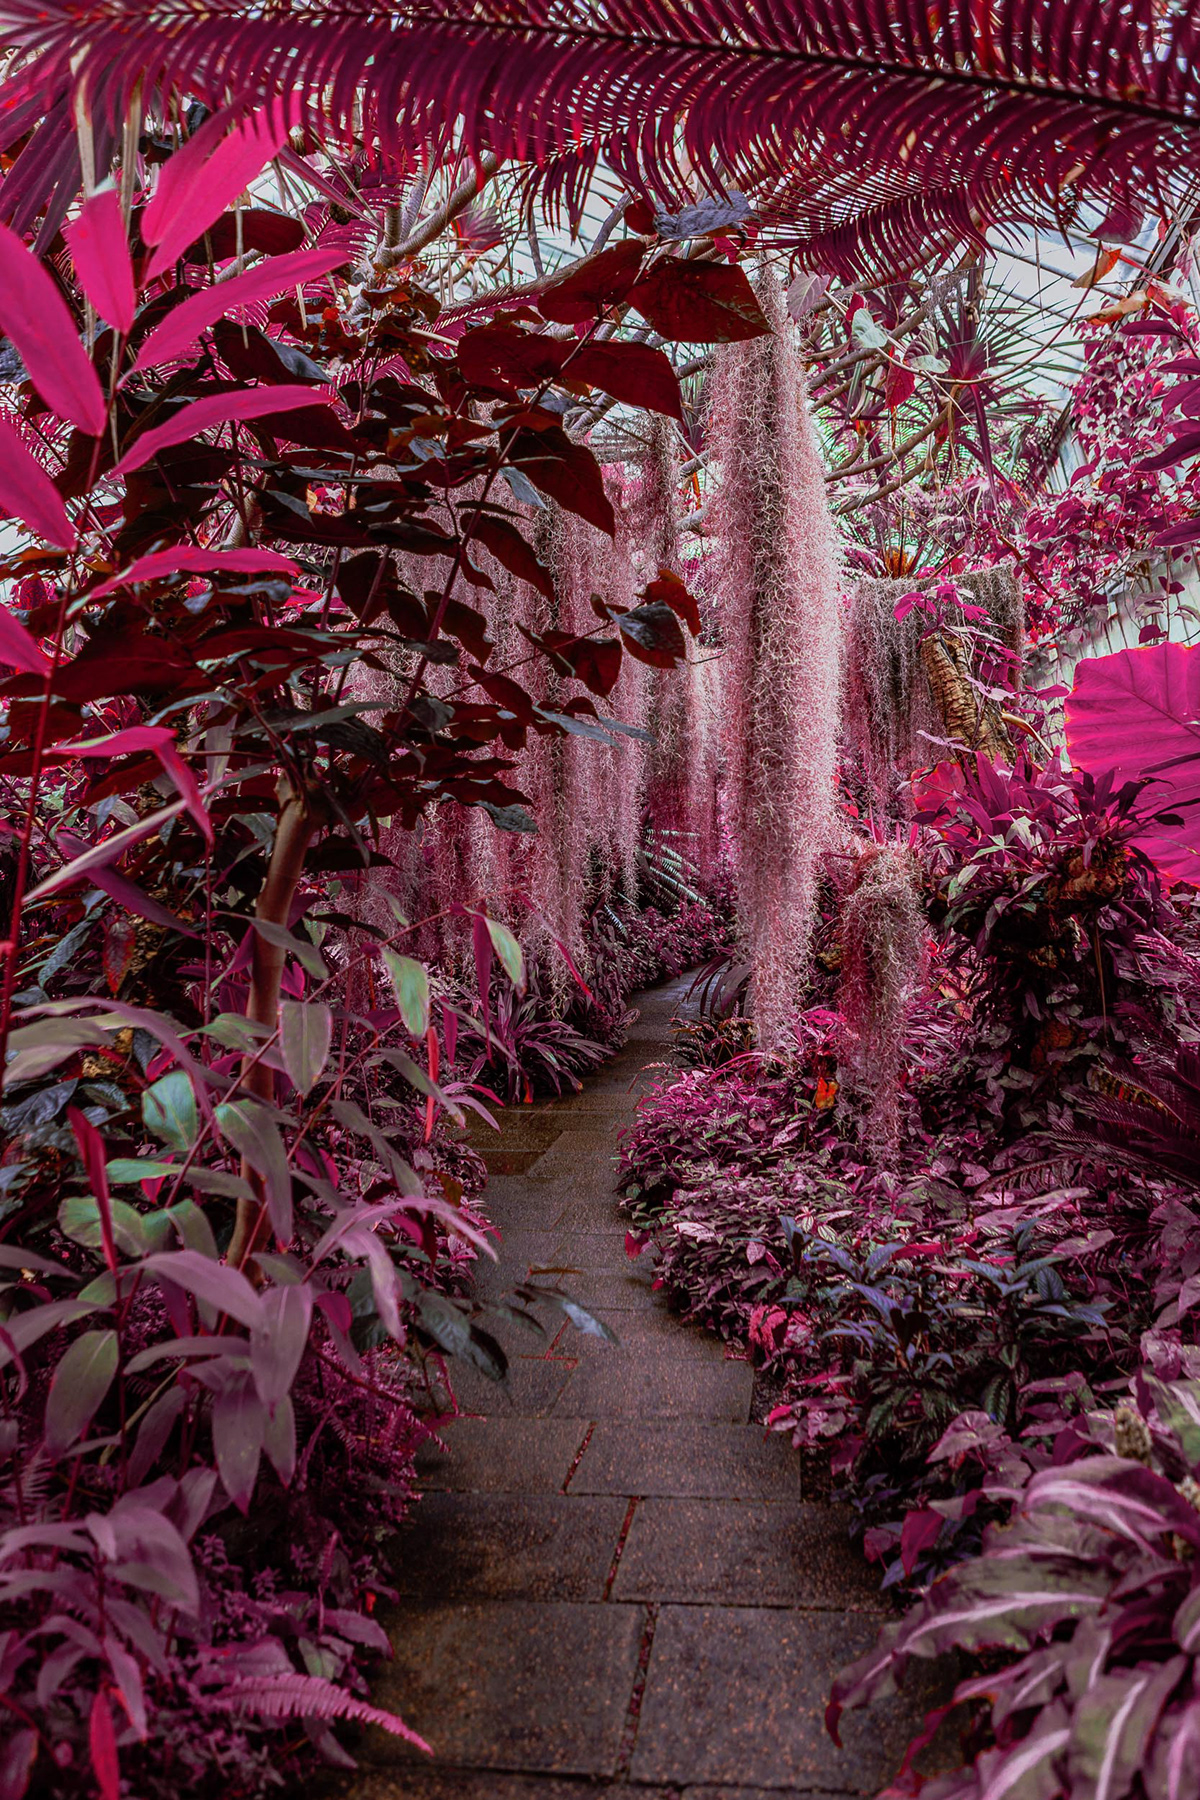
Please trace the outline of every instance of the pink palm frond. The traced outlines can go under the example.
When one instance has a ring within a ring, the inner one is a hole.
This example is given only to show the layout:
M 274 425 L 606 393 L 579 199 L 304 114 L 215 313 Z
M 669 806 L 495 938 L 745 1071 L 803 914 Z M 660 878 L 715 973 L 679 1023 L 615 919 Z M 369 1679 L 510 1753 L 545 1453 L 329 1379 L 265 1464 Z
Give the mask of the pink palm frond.
M 398 161 L 447 142 L 545 169 L 551 188 L 570 203 L 592 157 L 601 156 L 632 189 L 650 194 L 669 210 L 693 198 L 692 183 L 748 195 L 762 229 L 809 261 L 849 272 L 901 268 L 1009 222 L 1078 219 L 1083 200 L 1100 207 L 1096 228 L 1123 237 L 1148 206 L 1165 207 L 1200 166 L 1200 0 L 856 0 L 474 0 L 273 0 L 255 9 L 227 0 L 0 0 L 0 41 L 14 54 L 3 137 L 13 145 L 32 124 L 82 90 L 98 131 L 115 133 L 134 96 L 196 96 L 211 104 L 281 93 L 348 142 L 370 141 Z M 27 222 L 35 198 L 44 205 L 70 178 L 70 132 L 40 130 L 18 161 L 4 202 Z M 35 144 L 37 169 L 23 167 Z

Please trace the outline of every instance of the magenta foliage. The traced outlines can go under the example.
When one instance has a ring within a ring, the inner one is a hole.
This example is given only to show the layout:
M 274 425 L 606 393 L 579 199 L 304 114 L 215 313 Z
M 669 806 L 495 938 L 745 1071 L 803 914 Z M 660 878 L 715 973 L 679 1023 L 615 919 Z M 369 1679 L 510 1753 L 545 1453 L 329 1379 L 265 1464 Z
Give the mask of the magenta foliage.
M 1141 810 L 1149 817 L 1160 812 L 1175 817 L 1152 821 L 1138 843 L 1167 876 L 1200 885 L 1200 729 L 1200 650 L 1168 642 L 1098 658 L 1086 658 L 1077 666 L 1073 691 L 1066 704 L 1066 740 L 1075 765 L 1098 777 L 1112 770 L 1117 781 L 1151 782 L 1141 799 Z
M 1112 1411 L 1096 1411 L 1060 1430 L 1050 1463 L 1009 1442 L 984 1417 L 964 1418 L 947 1434 L 946 1455 L 966 1458 L 978 1444 L 990 1466 L 988 1485 L 1013 1508 L 1013 1516 L 987 1530 L 980 1555 L 950 1570 L 835 1686 L 828 1722 L 835 1734 L 844 1709 L 891 1692 L 911 1660 L 965 1651 L 988 1657 L 988 1673 L 967 1675 L 910 1748 L 895 1793 L 914 1792 L 911 1764 L 947 1712 L 962 1702 L 984 1703 L 988 1731 L 974 1763 L 938 1780 L 939 1800 L 982 1800 L 983 1795 L 1026 1792 L 1072 1796 L 1148 1794 L 1182 1800 L 1200 1780 L 1200 1730 L 1195 1697 L 1200 1556 L 1200 1444 L 1194 1422 L 1200 1391 L 1200 1353 L 1176 1331 L 1148 1332 L 1130 1399 Z
M 550 17 L 542 4 L 365 6 L 354 0 L 278 4 L 261 16 L 230 0 L 189 7 L 185 19 L 148 12 L 139 0 L 116 0 L 97 14 L 81 0 L 9 0 L 8 32 L 21 57 L 4 99 L 19 132 L 51 110 L 70 118 L 79 95 L 105 125 L 126 116 L 144 70 L 153 68 L 169 109 L 182 94 L 216 105 L 224 95 L 288 96 L 292 108 L 324 119 L 347 146 L 378 145 L 401 168 L 461 131 L 464 153 L 541 165 L 529 180 L 546 182 L 577 224 L 586 180 L 601 155 L 630 191 L 654 195 L 664 233 L 695 234 L 695 181 L 705 189 L 701 229 L 736 228 L 751 213 L 813 263 L 853 279 L 863 268 L 908 269 L 980 241 L 987 224 L 1037 219 L 1061 225 L 1060 195 L 1097 202 L 1096 231 L 1120 240 L 1135 236 L 1147 207 L 1169 215 L 1175 178 L 1195 168 L 1193 68 L 1200 22 L 1191 0 L 1166 8 L 1144 0 L 1098 15 L 1094 0 L 1062 0 L 1048 45 L 1046 14 L 1017 0 L 997 0 L 982 19 L 972 0 L 946 0 L 933 27 L 923 0 L 864 0 L 849 13 L 839 4 L 792 3 L 751 10 L 730 0 L 666 0 L 651 16 L 617 3 L 565 6 Z M 49 195 L 68 206 L 79 179 L 78 162 L 32 169 L 16 165 L 37 212 Z M 916 136 L 895 121 L 920 118 Z
M 825 495 L 823 470 L 804 403 L 804 372 L 792 343 L 792 326 L 774 276 L 760 281 L 760 300 L 773 325 L 772 336 L 722 351 L 712 379 L 710 435 L 723 478 L 713 506 L 713 529 L 720 542 L 715 579 L 725 651 L 722 688 L 731 834 L 741 920 L 753 969 L 752 1010 L 761 1048 L 782 1053 L 790 1045 L 790 1018 L 800 999 L 812 935 L 818 859 L 830 836 L 839 721 L 841 609 L 837 545 Z

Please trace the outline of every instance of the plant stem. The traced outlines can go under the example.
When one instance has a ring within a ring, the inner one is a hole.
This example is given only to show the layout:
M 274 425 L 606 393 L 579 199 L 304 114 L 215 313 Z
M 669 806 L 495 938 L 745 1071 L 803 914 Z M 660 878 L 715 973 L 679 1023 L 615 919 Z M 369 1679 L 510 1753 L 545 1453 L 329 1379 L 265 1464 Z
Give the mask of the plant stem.
M 287 930 L 293 900 L 303 873 L 306 856 L 317 826 L 317 815 L 304 791 L 293 788 L 286 795 L 280 810 L 267 877 L 256 904 L 255 918 Z M 274 1031 L 278 1023 L 280 991 L 287 951 L 256 932 L 252 956 L 252 969 L 246 1017 Z M 255 1189 L 255 1200 L 238 1199 L 234 1232 L 227 1253 L 227 1261 L 239 1269 L 251 1258 L 265 1234 L 267 1214 L 261 1179 L 243 1160 L 243 1175 Z M 245 1090 L 267 1101 L 273 1097 L 273 1072 L 259 1058 L 251 1058 L 245 1070 Z

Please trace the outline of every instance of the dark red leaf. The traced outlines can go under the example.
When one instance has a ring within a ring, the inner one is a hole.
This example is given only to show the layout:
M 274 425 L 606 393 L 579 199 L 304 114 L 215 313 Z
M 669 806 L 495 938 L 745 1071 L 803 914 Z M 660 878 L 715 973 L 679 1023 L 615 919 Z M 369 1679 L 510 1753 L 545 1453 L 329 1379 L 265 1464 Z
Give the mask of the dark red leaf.
M 746 340 L 769 334 L 771 328 L 742 269 L 735 265 L 696 262 L 673 258 L 658 263 L 628 294 L 628 300 L 662 337 L 674 342 L 720 343 Z
M 212 335 L 219 357 L 234 377 L 240 381 L 279 384 L 307 381 L 317 385 L 328 381 L 326 371 L 303 351 L 254 327 L 222 319 L 214 325 Z
M 660 569 L 657 578 L 646 586 L 641 596 L 642 601 L 665 604 L 686 623 L 693 637 L 702 629 L 698 603 L 681 579 L 670 570 Z
M 287 409 L 268 409 L 267 402 L 260 402 L 264 410 L 252 420 L 256 430 L 278 440 L 310 448 L 351 455 L 361 452 L 361 446 L 342 423 L 323 397 L 309 389 L 309 406 L 298 407 L 289 402 Z M 267 395 L 288 393 L 292 390 L 282 384 L 261 391 Z
M 116 915 L 107 920 L 104 934 L 102 959 L 105 976 L 111 993 L 117 995 L 130 968 L 137 950 L 137 927 L 134 920 L 123 915 Z
M 582 681 L 591 692 L 604 696 L 612 690 L 619 676 L 622 654 L 620 642 L 612 638 L 574 637 L 566 633 L 552 630 L 544 633 L 539 641 L 547 648 L 556 664 L 561 666 L 565 672 Z
M 920 1553 L 937 1542 L 945 1522 L 941 1514 L 928 1508 L 922 1508 L 908 1513 L 904 1520 L 901 1537 L 901 1560 L 905 1575 L 911 1576 Z
M 669 359 L 661 350 L 640 343 L 608 341 L 583 345 L 566 363 L 564 374 L 567 379 L 583 381 L 624 403 L 645 408 L 682 420 L 682 400 L 677 376 Z
M 569 439 L 560 426 L 535 430 L 524 427 L 516 432 L 510 447 L 510 461 L 539 489 L 567 509 L 610 536 L 615 533 L 615 521 L 612 507 L 604 488 L 602 472 L 591 451 Z
M 72 662 L 58 669 L 54 679 L 54 692 L 62 698 L 80 704 L 119 694 L 162 694 L 195 677 L 203 678 L 190 658 L 162 638 L 119 632 L 97 632 Z
M 517 528 L 506 519 L 491 514 L 481 515 L 475 526 L 474 536 L 496 559 L 499 563 L 519 579 L 527 582 L 548 598 L 553 598 L 553 582 L 549 572 L 540 562 L 535 553 Z
M 244 253 L 255 252 L 271 255 L 285 254 L 299 248 L 307 234 L 303 222 L 287 215 L 254 208 L 242 208 L 240 212 L 241 247 Z M 238 254 L 239 213 L 227 212 L 217 219 L 211 227 L 184 250 L 182 260 L 192 263 L 222 262 Z
M 532 388 L 556 379 L 569 346 L 546 336 L 529 332 L 505 323 L 483 325 L 467 332 L 459 342 L 457 359 L 458 367 L 465 381 L 472 386 L 491 387 Z
M 470 671 L 471 676 L 497 704 L 513 714 L 521 723 L 530 724 L 534 717 L 534 708 L 530 697 L 520 685 L 509 677 L 498 674 L 489 674 L 479 666 L 473 666 Z
M 686 658 L 686 643 L 675 612 L 660 600 L 637 607 L 619 616 L 616 621 L 627 648 L 635 657 L 651 666 L 668 669 Z
M 607 247 L 594 256 L 585 259 L 565 275 L 550 282 L 537 297 L 537 307 L 544 317 L 557 323 L 574 324 L 600 317 L 608 306 L 623 301 L 630 292 L 646 252 L 646 247 L 636 240 L 625 239 Z

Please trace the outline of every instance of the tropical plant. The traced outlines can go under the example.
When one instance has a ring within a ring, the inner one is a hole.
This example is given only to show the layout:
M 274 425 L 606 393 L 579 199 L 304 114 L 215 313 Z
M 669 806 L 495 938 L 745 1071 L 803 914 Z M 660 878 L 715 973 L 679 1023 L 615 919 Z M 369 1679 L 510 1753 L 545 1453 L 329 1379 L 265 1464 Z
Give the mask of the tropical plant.
M 951 1706 L 975 1712 L 971 1766 L 940 1778 L 927 1791 L 944 1800 L 976 1800 L 984 1794 L 1146 1796 L 1183 1800 L 1200 1775 L 1194 1696 L 1195 1633 L 1200 1443 L 1196 1435 L 1195 1351 L 1157 1335 L 1127 1401 L 1112 1412 L 1092 1412 L 1075 1427 L 1054 1464 L 1020 1480 L 1013 1519 L 988 1529 L 981 1554 L 944 1574 L 904 1618 L 888 1626 L 878 1646 L 838 1680 L 827 1718 L 835 1735 L 843 1709 L 891 1692 L 909 1660 L 954 1651 L 985 1659 L 991 1666 L 960 1681 L 950 1705 L 931 1717 L 924 1736 L 910 1747 L 904 1770 Z
M 329 131 L 347 147 L 375 143 L 404 167 L 460 130 L 484 177 L 502 160 L 543 164 L 549 191 L 577 209 L 600 157 L 634 193 L 655 196 L 661 230 L 681 237 L 754 225 L 798 246 L 811 265 L 858 274 L 865 265 L 891 273 L 980 242 L 989 227 L 1019 220 L 1074 224 L 1086 199 L 1097 205 L 1091 227 L 1106 237 L 1132 237 L 1149 201 L 1164 214 L 1198 158 L 1191 74 L 1200 19 L 1192 0 L 1162 8 L 1152 1 L 1072 0 L 1056 14 L 1051 43 L 1043 14 L 1017 0 L 948 0 L 932 22 L 923 6 L 868 3 L 849 16 L 836 3 L 751 10 L 719 0 L 665 0 L 650 14 L 574 3 L 442 7 L 434 19 L 417 8 L 336 0 L 284 0 L 250 17 L 236 0 L 210 0 L 183 19 L 125 0 L 94 8 L 88 0 L 7 0 L 2 15 L 18 68 L 9 85 L 8 144 L 39 128 L 18 167 L 10 214 L 23 228 L 50 202 L 52 232 L 80 184 L 69 135 L 78 95 L 92 124 L 90 156 L 101 175 L 133 107 L 182 93 L 214 106 L 230 92 L 286 101 L 279 124 Z M 698 203 L 689 183 L 699 176 L 707 193 Z
M 617 525 L 599 463 L 562 425 L 564 405 L 610 389 L 678 411 L 678 382 L 665 351 L 612 336 L 624 298 L 664 253 L 622 237 L 577 280 L 547 284 L 543 312 L 446 334 L 410 260 L 347 286 L 357 248 L 332 199 L 282 210 L 238 198 L 283 144 L 271 123 L 233 108 L 124 145 L 120 187 L 96 186 L 40 261 L 10 227 L 0 228 L 0 326 L 9 338 L 0 503 L 12 520 L 0 630 L 5 940 L 0 1039 L 4 1068 L 0 1345 L 5 1470 L 0 1501 L 7 1793 L 221 1793 L 248 1800 L 315 1751 L 344 1764 L 337 1720 L 408 1728 L 367 1701 L 360 1665 L 387 1649 L 370 1609 L 387 1588 L 385 1539 L 406 1506 L 438 1357 L 460 1354 L 498 1378 L 506 1358 L 468 1292 L 466 1266 L 489 1246 L 477 1158 L 451 1134 L 480 1096 L 454 1074 L 456 1038 L 471 1031 L 460 975 L 472 971 L 485 1039 L 495 1005 L 520 1008 L 527 966 L 513 929 L 542 929 L 522 894 L 459 881 L 424 911 L 399 902 L 406 857 L 460 809 L 500 836 L 528 838 L 534 825 L 514 773 L 528 745 L 622 740 L 597 711 L 630 655 L 664 672 L 681 659 L 696 606 L 679 578 L 598 599 L 582 629 L 512 627 L 505 582 L 556 591 L 530 518 L 576 509 L 603 540 Z M 718 334 L 766 329 L 741 270 L 714 266 Z
M 980 1037 L 970 1058 L 1000 1105 L 1013 1101 L 1028 1125 L 1036 1122 L 1024 1095 L 1078 1078 L 1099 1052 L 1098 1035 L 1117 1031 L 1118 1002 L 1138 997 L 1130 958 L 1137 938 L 1167 916 L 1156 872 L 1137 844 L 1147 820 L 1139 805 L 1143 784 L 1129 781 L 1118 787 L 1112 773 L 1068 775 L 1054 765 L 1040 769 L 1023 756 L 1008 770 L 979 755 L 973 768 L 942 764 L 918 789 L 925 809 L 916 816 L 933 832 L 926 879 L 930 918 L 949 934 L 974 995 Z

